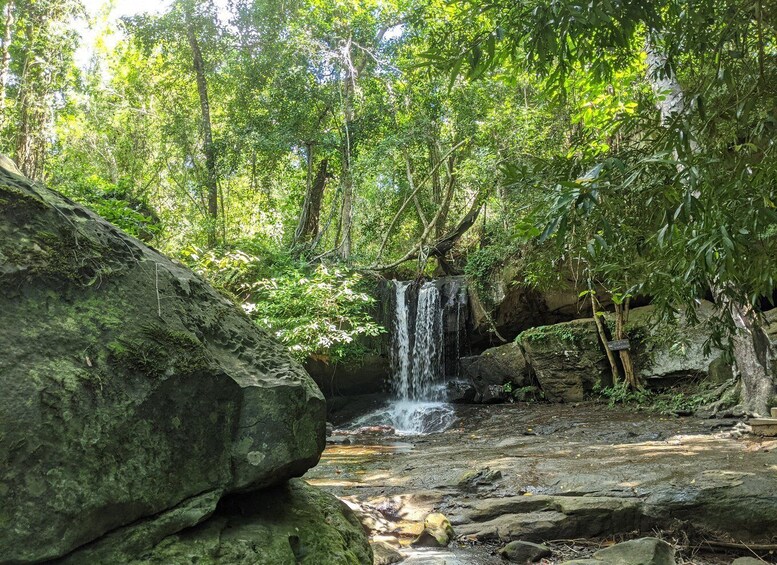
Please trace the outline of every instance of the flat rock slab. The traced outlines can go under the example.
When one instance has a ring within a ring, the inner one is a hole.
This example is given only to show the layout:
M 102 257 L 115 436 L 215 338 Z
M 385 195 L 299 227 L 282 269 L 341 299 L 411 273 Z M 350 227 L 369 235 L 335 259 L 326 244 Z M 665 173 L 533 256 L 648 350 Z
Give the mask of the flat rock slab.
M 598 560 L 607 565 L 675 565 L 674 550 L 672 546 L 665 541 L 655 538 L 642 538 L 625 542 L 597 551 L 593 556 L 594 560 Z
M 583 403 L 576 407 L 569 405 L 525 404 L 455 407 L 459 420 L 448 432 L 412 438 L 402 437 L 402 445 L 412 444 L 412 449 L 391 450 L 397 438 L 355 438 L 352 446 L 327 446 L 320 464 L 305 475 L 307 479 L 382 517 L 385 532 L 410 530 L 421 524 L 423 512 L 441 511 L 449 518 L 460 540 L 488 543 L 522 540 L 534 542 L 640 531 L 649 534 L 654 528 L 700 530 L 723 539 L 730 538 L 747 543 L 773 543 L 769 537 L 777 530 L 777 475 L 765 470 L 777 468 L 777 441 L 752 436 L 740 437 L 728 429 L 718 429 L 719 422 L 691 418 L 670 418 L 593 403 Z M 469 493 L 458 484 L 464 472 L 487 467 L 503 476 L 488 488 Z M 413 540 L 409 533 L 403 537 L 405 544 Z M 556 430 L 538 435 L 538 430 Z

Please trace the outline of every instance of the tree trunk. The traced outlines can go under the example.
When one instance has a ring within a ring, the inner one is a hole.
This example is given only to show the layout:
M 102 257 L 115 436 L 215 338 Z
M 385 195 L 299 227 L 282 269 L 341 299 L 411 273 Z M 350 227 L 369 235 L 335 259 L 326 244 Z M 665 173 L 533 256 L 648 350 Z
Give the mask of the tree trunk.
M 305 196 L 300 211 L 297 227 L 295 231 L 293 242 L 293 247 L 300 243 L 304 231 L 308 221 L 311 194 L 313 183 L 312 177 L 313 161 L 313 142 L 306 142 L 306 187 Z
M 9 73 L 10 59 L 10 45 L 12 37 L 12 29 L 14 22 L 14 0 L 8 0 L 5 9 L 5 14 L 4 31 L 0 56 L 0 127 L 6 119 L 4 114 L 6 98 L 6 91 Z
M 353 180 L 349 169 L 345 169 L 342 174 L 342 190 L 343 196 L 340 219 L 340 227 L 339 231 L 341 238 L 341 242 L 339 246 L 339 254 L 340 258 L 346 261 L 350 258 L 352 251 L 352 235 L 353 193 Z
M 351 143 L 351 129 L 354 117 L 353 101 L 355 74 L 349 71 L 345 73 L 343 88 L 344 134 L 342 152 L 341 188 L 343 196 L 340 219 L 340 231 L 341 241 L 338 248 L 339 257 L 346 261 L 350 258 L 352 251 L 353 192 L 353 181 L 351 167 L 352 148 Z
M 26 52 L 19 84 L 19 91 L 17 101 L 17 115 L 15 153 L 15 160 L 22 173 L 31 179 L 40 180 L 42 175 L 45 160 L 46 138 L 44 131 L 46 124 L 46 118 L 45 97 L 46 89 L 44 73 L 41 67 L 42 62 L 38 60 L 35 53 L 36 35 L 45 25 L 45 21 L 29 21 L 26 27 L 24 40 L 28 48 Z
M 442 200 L 439 204 L 441 212 L 437 215 L 437 220 L 435 224 L 435 237 L 440 238 L 444 232 L 456 186 L 457 178 L 455 170 L 456 162 L 456 156 L 452 153 L 445 164 L 446 168 L 446 190 L 442 196 Z
M 729 308 L 737 330 L 733 338 L 733 353 L 741 383 L 741 405 L 747 412 L 768 417 L 770 407 L 776 405 L 777 397 L 777 381 L 775 367 L 777 363 L 777 353 L 771 345 L 771 341 L 752 308 L 742 306 L 738 304 L 731 304 Z
M 733 339 L 733 353 L 736 370 L 742 383 L 740 400 L 743 407 L 750 413 L 766 415 L 770 404 L 777 393 L 777 375 L 775 369 L 775 361 L 777 354 L 771 346 L 770 341 L 754 311 L 747 305 L 730 302 L 722 298 L 723 294 L 715 283 L 711 283 L 713 294 L 718 295 L 718 301 L 729 311 L 736 329 Z M 657 46 L 655 37 L 649 36 L 646 45 L 648 78 L 657 95 L 666 95 L 658 103 L 663 125 L 669 125 L 672 117 L 684 111 L 685 107 L 683 90 L 673 71 L 665 69 L 666 57 Z M 690 147 L 693 152 L 699 149 L 692 140 Z
M 328 176 L 328 159 L 323 159 L 319 164 L 315 180 L 310 179 L 307 192 L 295 234 L 295 244 L 306 244 L 310 242 L 317 236 L 319 229 L 320 212 Z
M 429 247 L 427 257 L 438 257 L 443 256 L 452 249 L 455 244 L 475 223 L 483 206 L 481 199 L 476 197 L 470 209 L 467 213 L 452 230 L 431 244 Z M 441 215 L 442 209 L 438 214 Z
M 620 381 L 620 373 L 615 356 L 609 348 L 607 336 L 604 325 L 599 314 L 599 310 L 597 306 L 598 302 L 593 291 L 593 286 L 589 283 L 589 289 L 591 301 L 593 318 L 597 327 L 598 334 L 606 353 L 612 374 L 613 385 L 617 385 Z
M 624 371 L 624 378 L 629 387 L 633 389 L 641 389 L 642 387 L 634 371 L 630 349 L 624 349 L 619 351 L 619 355 Z M 615 304 L 615 311 L 616 331 L 615 340 L 621 340 L 628 339 L 625 328 L 628 319 L 629 305 L 628 297 L 623 304 Z
M 208 245 L 212 247 L 216 244 L 217 234 L 217 224 L 219 216 L 218 207 L 219 200 L 218 195 L 218 184 L 216 166 L 216 149 L 213 141 L 209 100 L 203 58 L 191 19 L 190 14 L 186 13 L 186 26 L 187 38 L 191 49 L 201 109 L 201 119 L 202 123 L 206 171 L 206 178 L 205 183 L 207 192 L 208 226 Z
M 479 215 L 480 211 L 484 206 L 482 197 L 483 193 L 476 196 L 468 212 L 460 221 L 455 228 L 442 237 L 427 246 L 424 243 L 431 232 L 438 217 L 433 218 L 429 225 L 413 248 L 409 251 L 400 259 L 388 265 L 376 266 L 370 267 L 375 270 L 387 270 L 395 267 L 411 259 L 422 258 L 425 260 L 431 257 L 443 257 L 455 244 L 475 223 Z M 441 211 L 437 211 L 439 216 Z

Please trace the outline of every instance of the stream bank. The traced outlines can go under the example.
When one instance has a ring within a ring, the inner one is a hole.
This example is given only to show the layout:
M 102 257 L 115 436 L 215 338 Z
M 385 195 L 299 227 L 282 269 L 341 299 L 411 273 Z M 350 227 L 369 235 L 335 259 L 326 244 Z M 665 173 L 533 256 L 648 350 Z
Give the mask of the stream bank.
M 657 532 L 688 547 L 678 558 L 678 563 L 731 563 L 737 554 L 704 551 L 703 541 L 740 544 L 774 544 L 777 519 L 777 441 L 742 434 L 737 420 L 666 417 L 588 402 L 576 404 L 513 404 L 490 406 L 457 406 L 454 426 L 439 434 L 397 437 L 389 435 L 334 432 L 318 466 L 306 473 L 305 479 L 345 500 L 371 529 L 372 540 L 384 540 L 400 547 L 410 563 L 502 563 L 495 550 L 514 539 L 540 542 L 558 539 L 552 564 L 571 557 L 565 547 L 582 538 L 588 544 L 603 540 L 651 535 Z M 457 537 L 450 549 L 431 554 L 406 547 L 419 532 L 426 514 L 442 511 L 451 521 Z M 583 557 L 588 545 L 580 545 Z

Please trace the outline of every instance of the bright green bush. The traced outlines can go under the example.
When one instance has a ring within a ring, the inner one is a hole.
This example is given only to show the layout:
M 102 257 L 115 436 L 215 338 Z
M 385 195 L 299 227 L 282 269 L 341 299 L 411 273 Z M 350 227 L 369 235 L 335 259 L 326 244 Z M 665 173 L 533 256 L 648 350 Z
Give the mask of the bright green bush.
M 254 242 L 239 249 L 203 252 L 196 249 L 188 249 L 183 257 L 189 264 L 218 288 L 232 296 L 258 325 L 266 330 L 288 347 L 293 356 L 301 360 L 313 354 L 324 355 L 336 361 L 356 358 L 365 352 L 358 337 L 383 334 L 386 330 L 376 323 L 370 312 L 375 300 L 365 290 L 361 274 L 321 264 L 313 269 L 283 253 L 277 254 L 265 249 L 264 259 L 247 251 L 261 251 L 261 246 Z
M 93 174 L 86 176 L 60 180 L 56 187 L 65 195 L 90 208 L 102 217 L 127 233 L 144 241 L 150 241 L 162 231 L 159 219 L 145 201 L 137 198 L 133 198 L 121 183 L 112 183 Z

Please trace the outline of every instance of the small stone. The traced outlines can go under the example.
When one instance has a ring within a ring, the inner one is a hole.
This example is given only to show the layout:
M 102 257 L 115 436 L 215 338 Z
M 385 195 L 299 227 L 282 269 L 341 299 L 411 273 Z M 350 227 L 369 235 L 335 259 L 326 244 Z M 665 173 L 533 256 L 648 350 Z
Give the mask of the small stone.
M 460 489 L 467 491 L 474 491 L 480 486 L 491 485 L 497 480 L 502 478 L 502 473 L 498 470 L 492 470 L 488 467 L 480 469 L 468 471 L 461 475 L 457 485 Z
M 536 562 L 542 558 L 551 556 L 551 550 L 546 546 L 518 540 L 520 541 L 512 541 L 498 551 L 498 553 L 502 558 L 512 562 L 527 563 Z
M 390 565 L 395 563 L 399 563 L 405 559 L 403 555 L 393 547 L 387 543 L 382 541 L 377 541 L 370 544 L 372 548 L 374 557 L 373 565 Z
M 421 534 L 410 544 L 415 547 L 444 547 L 448 545 L 454 536 L 454 531 L 447 517 L 440 513 L 433 513 L 428 515 L 424 521 L 424 529 Z
M 674 548 L 666 542 L 656 538 L 648 537 L 625 542 L 597 551 L 592 557 L 607 564 L 616 565 L 675 565 Z
M 741 557 L 734 560 L 731 565 L 763 565 L 764 561 L 751 557 Z

